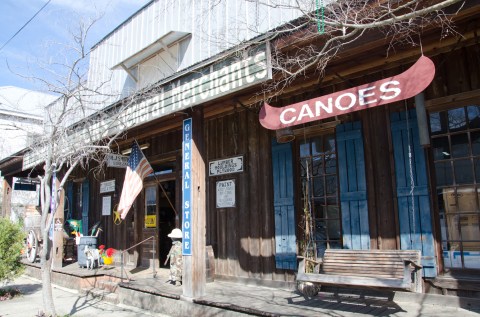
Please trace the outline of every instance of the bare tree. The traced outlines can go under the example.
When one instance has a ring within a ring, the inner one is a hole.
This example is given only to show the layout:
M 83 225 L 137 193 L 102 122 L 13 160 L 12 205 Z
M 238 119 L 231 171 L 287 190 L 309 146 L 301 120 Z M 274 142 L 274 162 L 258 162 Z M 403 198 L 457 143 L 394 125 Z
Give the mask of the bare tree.
M 49 77 L 29 77 L 43 84 L 48 91 L 57 95 L 58 99 L 46 107 L 43 130 L 30 145 L 24 159 L 24 166 L 34 169 L 39 166 L 44 167 L 40 177 L 41 231 L 43 246 L 40 256 L 42 279 L 44 312 L 50 316 L 56 316 L 56 312 L 52 292 L 51 278 L 52 264 L 52 249 L 53 243 L 49 236 L 56 210 L 55 206 L 59 206 L 63 188 L 73 171 L 79 168 L 89 168 L 92 163 L 99 169 L 104 165 L 106 155 L 123 135 L 129 119 L 129 112 L 124 111 L 134 104 L 139 104 L 141 98 L 147 98 L 150 94 L 146 91 L 132 92 L 128 97 L 121 99 L 117 93 L 106 94 L 103 86 L 108 84 L 110 78 L 93 87 L 87 80 L 89 51 L 86 44 L 90 29 L 98 19 L 94 19 L 86 23 L 80 23 L 77 32 L 72 35 L 74 43 L 63 50 L 62 58 L 52 58 L 53 62 L 42 64 L 42 68 L 48 73 Z M 112 100 L 120 100 L 108 107 L 104 107 Z
M 272 96 L 280 95 L 282 91 L 296 80 L 312 74 L 321 80 L 328 64 L 346 49 L 355 45 L 370 31 L 377 31 L 384 35 L 388 48 L 386 53 L 398 45 L 410 44 L 416 46 L 421 45 L 421 34 L 426 28 L 435 27 L 440 29 L 439 39 L 455 33 L 452 21 L 456 11 L 445 10 L 455 4 L 461 9 L 466 0 L 372 0 L 368 1 L 348 0 L 244 0 L 251 10 L 246 16 L 232 17 L 228 24 L 237 27 L 241 23 L 250 33 L 259 35 L 255 41 L 259 43 L 269 41 L 271 45 L 274 80 L 265 85 L 259 96 Z M 265 15 L 267 6 L 271 10 L 283 10 L 283 12 L 293 12 L 298 18 L 265 33 L 261 28 L 269 17 Z M 218 35 L 213 40 L 216 44 L 226 46 L 225 41 L 232 38 L 227 30 L 219 30 Z M 225 0 L 217 0 L 212 2 L 210 9 L 215 10 L 225 4 Z M 251 45 L 252 41 L 247 41 L 244 45 Z

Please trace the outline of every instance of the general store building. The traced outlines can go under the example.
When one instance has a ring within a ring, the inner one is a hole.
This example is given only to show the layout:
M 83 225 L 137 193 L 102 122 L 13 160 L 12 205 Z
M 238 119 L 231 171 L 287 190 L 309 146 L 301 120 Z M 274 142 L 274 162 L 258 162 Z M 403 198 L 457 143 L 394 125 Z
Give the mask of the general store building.
M 329 63 L 321 80 L 313 71 L 268 102 L 274 108 L 286 107 L 404 73 L 424 55 L 434 63 L 434 79 L 423 92 L 424 100 L 413 97 L 376 107 L 303 123 L 277 133 L 262 126 L 263 84 L 272 80 L 271 51 L 291 48 L 284 41 L 274 40 L 258 44 L 267 30 L 298 17 L 289 10 L 262 11 L 250 2 L 232 2 L 216 7 L 204 21 L 195 14 L 205 8 L 188 5 L 189 1 L 179 1 L 167 7 L 163 1 L 152 1 L 92 48 L 89 80 L 93 85 L 111 77 L 104 89 L 121 95 L 112 104 L 140 89 L 148 91 L 145 98 L 134 104 L 126 115 L 126 138 L 118 143 L 117 154 L 127 153 L 133 140 L 137 141 L 155 172 L 144 179 L 144 188 L 124 221 L 115 216 L 115 208 L 121 193 L 125 170 L 111 164 L 100 176 L 80 169 L 66 188 L 69 217 L 83 220 L 84 231 L 100 220 L 104 227 L 100 243 L 124 250 L 151 236 L 155 237 L 156 257 L 152 260 L 151 241 L 134 248 L 126 261 L 128 265 L 163 267 L 171 242 L 166 235 L 175 227 L 185 226 L 185 188 L 191 188 L 192 216 L 191 223 L 192 265 L 203 265 L 207 246 L 212 247 L 215 278 L 275 286 L 294 285 L 298 257 L 308 248 L 319 257 L 329 248 L 362 249 L 421 249 L 425 292 L 471 294 L 478 291 L 478 273 L 480 269 L 480 208 L 478 195 L 480 119 L 479 5 L 468 3 L 453 18 L 461 35 L 438 39 L 439 29 L 423 30 L 421 47 L 402 46 L 390 51 L 383 33 L 369 32 L 362 41 L 348 47 Z M 250 34 L 239 26 L 230 34 L 229 16 L 256 17 L 260 34 Z M 308 239 L 304 230 L 305 209 L 312 215 L 313 239 Z M 417 112 L 420 102 L 425 104 L 426 121 L 419 120 Z M 185 163 L 190 163 L 193 182 L 186 184 Z M 192 137 L 190 162 L 184 146 Z M 284 132 L 292 133 L 285 144 Z M 24 157 L 24 167 L 29 168 L 28 157 Z

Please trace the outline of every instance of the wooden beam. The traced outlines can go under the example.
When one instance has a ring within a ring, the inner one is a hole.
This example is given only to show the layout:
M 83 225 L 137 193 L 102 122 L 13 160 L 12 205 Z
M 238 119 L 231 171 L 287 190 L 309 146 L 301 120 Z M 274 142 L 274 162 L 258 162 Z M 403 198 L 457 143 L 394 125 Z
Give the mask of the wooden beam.
M 134 81 L 136 84 L 138 81 L 138 80 L 128 68 L 122 63 L 120 65 L 125 72 L 127 72 L 127 73 Z
M 13 177 L 11 176 L 6 177 L 5 175 L 3 182 L 3 196 L 2 205 L 1 216 L 5 218 L 9 219 L 11 214 L 11 205 L 12 191 Z
M 190 298 L 197 298 L 205 295 L 206 283 L 205 255 L 206 251 L 206 192 L 205 169 L 206 164 L 205 160 L 204 145 L 203 108 L 197 107 L 192 113 L 192 136 L 191 159 L 191 224 L 191 255 L 183 255 L 183 261 L 184 261 L 182 282 L 183 286 L 183 296 Z

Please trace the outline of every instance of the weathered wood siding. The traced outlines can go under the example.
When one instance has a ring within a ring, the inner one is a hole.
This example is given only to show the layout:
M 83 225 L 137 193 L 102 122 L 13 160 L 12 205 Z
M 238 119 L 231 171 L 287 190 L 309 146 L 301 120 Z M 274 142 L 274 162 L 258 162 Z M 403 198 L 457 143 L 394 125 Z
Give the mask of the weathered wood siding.
M 271 134 L 259 125 L 258 114 L 254 111 L 242 111 L 212 119 L 207 122 L 205 129 L 207 162 L 228 157 L 243 155 L 245 167 L 244 172 L 218 176 L 207 176 L 208 191 L 207 196 L 207 244 L 212 245 L 216 260 L 216 274 L 241 278 L 249 278 L 273 280 L 284 280 L 285 276 L 280 272 L 275 270 L 274 246 L 274 224 L 271 161 Z M 236 208 L 216 208 L 216 181 L 234 179 L 236 186 Z

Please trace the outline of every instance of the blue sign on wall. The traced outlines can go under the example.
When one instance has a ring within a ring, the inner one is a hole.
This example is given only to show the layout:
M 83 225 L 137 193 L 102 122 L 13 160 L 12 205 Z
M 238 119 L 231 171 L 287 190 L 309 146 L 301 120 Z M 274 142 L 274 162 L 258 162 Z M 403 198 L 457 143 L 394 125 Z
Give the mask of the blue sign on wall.
M 182 255 L 192 255 L 191 248 L 191 204 L 192 201 L 191 196 L 191 159 L 192 119 L 190 118 L 183 121 L 183 142 L 182 146 L 183 150 L 182 182 L 183 195 L 182 208 L 183 215 L 182 226 L 183 237 L 182 246 Z

